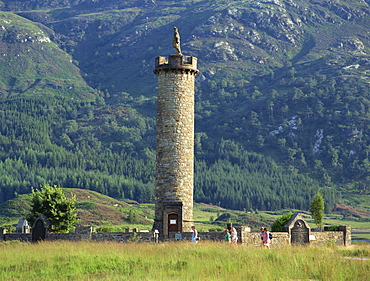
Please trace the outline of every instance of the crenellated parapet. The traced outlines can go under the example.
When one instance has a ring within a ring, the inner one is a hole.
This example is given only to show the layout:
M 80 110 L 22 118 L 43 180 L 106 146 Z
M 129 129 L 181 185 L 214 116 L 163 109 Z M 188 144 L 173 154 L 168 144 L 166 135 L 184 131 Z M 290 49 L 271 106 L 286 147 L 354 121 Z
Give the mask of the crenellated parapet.
M 177 54 L 173 55 L 165 56 L 160 56 L 156 58 L 155 63 L 155 68 L 154 73 L 159 76 L 161 72 L 168 72 L 166 71 L 185 73 L 194 75 L 194 76 L 198 74 L 199 72 L 197 68 L 197 58 L 195 57 L 189 56 L 185 56 L 181 54 Z

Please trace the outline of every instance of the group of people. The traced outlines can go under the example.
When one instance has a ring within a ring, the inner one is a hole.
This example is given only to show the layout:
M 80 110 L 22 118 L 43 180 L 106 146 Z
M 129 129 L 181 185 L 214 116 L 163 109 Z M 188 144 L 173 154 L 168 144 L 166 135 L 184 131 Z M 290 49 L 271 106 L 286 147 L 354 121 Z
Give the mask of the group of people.
M 224 242 L 228 243 L 237 244 L 238 238 L 238 234 L 235 228 L 236 227 L 231 227 L 227 229 L 225 229 L 225 233 Z M 264 248 L 269 249 L 270 247 L 271 240 L 270 233 L 266 228 L 261 227 L 260 229 L 261 247 Z M 194 226 L 191 227 L 192 231 L 192 242 L 193 242 L 197 243 L 199 239 L 198 232 Z
M 225 236 L 224 240 L 227 244 L 228 243 L 236 244 L 238 240 L 238 235 L 236 230 L 235 227 L 231 227 L 225 230 Z
M 262 248 L 266 248 L 269 249 L 270 247 L 271 240 L 270 236 L 270 232 L 265 228 L 261 227 L 260 230 L 261 246 Z
M 261 247 L 269 249 L 270 247 L 271 240 L 270 236 L 270 232 L 265 228 L 261 227 L 260 229 Z M 238 240 L 237 232 L 235 228 L 233 227 L 228 228 L 230 229 L 225 229 L 225 233 L 224 242 L 236 244 Z

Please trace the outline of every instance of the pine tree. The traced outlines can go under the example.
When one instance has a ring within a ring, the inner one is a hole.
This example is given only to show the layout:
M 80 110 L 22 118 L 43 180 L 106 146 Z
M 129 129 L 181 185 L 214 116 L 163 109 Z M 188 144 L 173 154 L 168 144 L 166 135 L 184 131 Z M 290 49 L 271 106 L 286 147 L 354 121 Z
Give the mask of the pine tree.
M 315 196 L 314 196 L 310 206 L 310 210 L 311 216 L 314 220 L 314 221 L 321 231 L 322 229 L 323 220 L 324 216 L 324 200 L 322 196 L 321 192 L 317 192 Z

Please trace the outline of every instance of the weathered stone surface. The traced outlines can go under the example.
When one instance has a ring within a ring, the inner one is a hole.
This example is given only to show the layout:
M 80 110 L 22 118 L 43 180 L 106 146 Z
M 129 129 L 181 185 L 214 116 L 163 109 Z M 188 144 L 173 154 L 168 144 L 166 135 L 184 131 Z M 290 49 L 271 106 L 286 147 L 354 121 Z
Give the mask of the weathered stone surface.
M 85 240 L 98 241 L 127 242 L 131 241 L 142 242 L 157 242 L 154 232 L 139 232 L 138 230 L 127 232 L 94 232 L 92 227 L 78 227 L 74 233 L 47 233 L 45 240 L 50 241 L 62 240 L 73 241 Z M 348 226 L 340 226 L 340 231 L 311 232 L 309 245 L 319 245 L 336 244 L 336 245 L 347 246 L 351 245 L 351 228 Z M 250 228 L 245 226 L 236 227 L 238 234 L 238 243 L 248 247 L 261 247 L 261 240 L 259 232 L 250 232 Z M 285 247 L 291 245 L 291 236 L 289 232 L 272 232 L 273 236 L 270 247 L 273 248 Z M 176 240 L 189 241 L 191 240 L 192 232 L 173 233 L 173 232 L 165 237 L 159 234 L 159 241 L 172 241 Z M 199 232 L 202 241 L 210 241 L 223 242 L 225 234 L 223 230 L 218 232 Z M 6 241 L 17 240 L 25 242 L 32 242 L 31 234 L 0 234 L 0 241 Z
M 175 227 L 171 231 L 179 232 L 190 231 L 193 220 L 193 184 L 194 162 L 194 85 L 195 77 L 198 73 L 197 66 L 197 59 L 193 57 L 188 57 L 179 54 L 170 56 L 167 58 L 159 56 L 156 60 L 156 68 L 154 71 L 158 78 L 157 130 L 156 159 L 156 190 L 155 194 L 156 200 L 154 229 L 158 229 L 161 234 L 168 235 L 170 227 L 169 215 L 177 215 L 178 217 L 178 224 L 174 223 Z M 174 216 L 172 221 L 177 219 Z

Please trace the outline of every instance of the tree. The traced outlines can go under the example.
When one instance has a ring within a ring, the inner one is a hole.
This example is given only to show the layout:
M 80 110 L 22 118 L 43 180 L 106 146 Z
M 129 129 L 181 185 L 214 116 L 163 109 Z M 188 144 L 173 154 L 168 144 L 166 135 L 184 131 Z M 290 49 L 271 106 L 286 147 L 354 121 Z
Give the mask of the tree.
M 66 198 L 61 187 L 55 186 L 57 185 L 52 186 L 45 184 L 41 190 L 36 190 L 32 189 L 31 202 L 31 208 L 30 212 L 27 216 L 27 220 L 33 225 L 33 224 L 41 213 L 46 216 L 50 223 L 49 228 L 50 232 L 68 232 L 72 228 L 74 224 L 78 223 L 77 214 L 75 211 L 76 207 L 75 206 L 76 198 L 74 194 L 71 198 Z
M 315 196 L 314 196 L 310 206 L 310 210 L 311 216 L 314 220 L 315 224 L 319 227 L 320 230 L 322 230 L 322 226 L 324 214 L 324 200 L 322 196 L 321 192 L 317 192 Z
M 137 213 L 133 210 L 131 210 L 133 209 L 129 210 L 127 217 L 127 219 L 129 222 L 135 224 L 133 223 L 138 223 L 138 219 L 139 221 Z
M 285 231 L 285 227 L 284 226 L 288 223 L 292 216 L 293 215 L 292 212 L 290 212 L 288 213 L 278 217 L 274 223 L 273 223 L 271 227 L 271 231 L 276 232 L 281 232 Z

